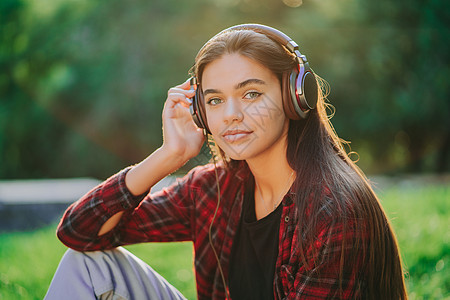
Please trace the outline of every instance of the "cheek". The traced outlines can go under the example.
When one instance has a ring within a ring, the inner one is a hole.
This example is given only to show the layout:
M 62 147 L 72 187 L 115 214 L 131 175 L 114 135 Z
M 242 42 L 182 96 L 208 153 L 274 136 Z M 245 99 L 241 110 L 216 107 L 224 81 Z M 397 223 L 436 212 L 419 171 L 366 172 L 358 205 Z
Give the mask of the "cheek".
M 220 129 L 220 116 L 217 112 L 206 109 L 206 111 L 205 112 L 207 125 L 213 136 L 217 134 Z
M 221 149 L 226 150 L 223 148 L 227 148 L 227 144 L 223 141 L 222 133 L 226 130 L 227 127 L 223 124 L 223 122 L 221 118 L 222 117 L 221 113 L 216 110 L 209 110 L 211 111 L 206 111 L 207 121 L 208 127 L 215 142 Z
M 263 130 L 269 130 L 282 127 L 284 123 L 286 118 L 281 105 L 277 103 L 282 101 L 274 101 L 271 97 L 266 96 L 260 101 L 253 103 L 249 104 L 245 109 L 245 113 L 247 120 L 257 126 Z

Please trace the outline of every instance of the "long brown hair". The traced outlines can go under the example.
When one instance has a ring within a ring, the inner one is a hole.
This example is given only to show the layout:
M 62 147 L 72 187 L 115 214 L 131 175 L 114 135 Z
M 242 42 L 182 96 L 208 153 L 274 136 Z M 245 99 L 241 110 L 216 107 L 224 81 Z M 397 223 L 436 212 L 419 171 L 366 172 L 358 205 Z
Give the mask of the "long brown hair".
M 326 102 L 326 96 L 323 90 L 323 81 L 318 77 L 319 84 L 319 98 L 316 109 L 311 111 L 306 119 L 296 121 L 290 120 L 288 133 L 287 160 L 291 167 L 297 174 L 294 184 L 296 206 L 298 210 L 298 223 L 300 235 L 299 244 L 302 261 L 307 270 L 321 269 L 316 266 L 327 260 L 322 256 L 319 263 L 319 253 L 308 254 L 306 250 L 317 240 L 317 228 L 321 219 L 325 218 L 332 229 L 335 224 L 340 224 L 343 238 L 340 253 L 339 283 L 342 291 L 343 274 L 349 272 L 355 274 L 348 269 L 358 267 L 357 275 L 364 279 L 356 278 L 360 284 L 356 284 L 355 294 L 373 299 L 407 299 L 399 249 L 393 230 L 379 201 L 363 173 L 349 157 L 341 141 L 333 129 L 326 111 L 329 106 Z M 282 46 L 263 34 L 248 30 L 233 30 L 224 32 L 207 42 L 197 55 L 194 72 L 200 83 L 205 66 L 225 54 L 238 53 L 254 60 L 270 69 L 279 79 L 281 84 L 283 74 L 292 70 L 296 63 L 292 55 Z M 231 169 L 236 161 L 225 159 Z M 330 252 L 325 249 L 322 253 Z

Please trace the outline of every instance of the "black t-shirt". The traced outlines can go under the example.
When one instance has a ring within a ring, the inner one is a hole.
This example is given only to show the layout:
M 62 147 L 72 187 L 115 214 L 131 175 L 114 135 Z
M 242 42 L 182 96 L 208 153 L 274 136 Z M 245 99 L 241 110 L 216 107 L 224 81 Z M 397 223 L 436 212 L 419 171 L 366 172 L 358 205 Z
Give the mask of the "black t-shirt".
M 229 282 L 230 297 L 234 300 L 244 299 L 247 300 L 256 299 L 260 300 L 265 299 L 274 299 L 273 282 L 278 251 L 279 229 L 282 210 L 281 202 L 274 211 L 260 220 L 256 220 L 254 197 L 254 180 L 246 189 L 240 222 L 233 243 L 230 263 Z

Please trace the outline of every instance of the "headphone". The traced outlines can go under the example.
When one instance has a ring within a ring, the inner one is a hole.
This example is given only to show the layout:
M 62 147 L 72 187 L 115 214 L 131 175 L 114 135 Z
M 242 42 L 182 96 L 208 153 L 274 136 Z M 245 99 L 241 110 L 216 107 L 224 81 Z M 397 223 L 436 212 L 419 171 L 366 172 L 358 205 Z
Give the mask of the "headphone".
M 230 31 L 251 30 L 263 34 L 282 45 L 291 53 L 295 55 L 296 65 L 291 71 L 283 74 L 281 86 L 282 87 L 283 109 L 289 119 L 298 120 L 306 118 L 310 110 L 315 109 L 318 97 L 318 85 L 315 74 L 309 66 L 306 56 L 300 53 L 298 44 L 285 34 L 278 30 L 268 26 L 259 24 L 243 24 L 230 27 L 218 33 L 211 40 L 223 33 Z M 206 119 L 205 104 L 201 87 L 196 77 L 191 77 L 191 88 L 195 88 L 196 92 L 192 100 L 192 104 L 190 107 L 190 112 L 195 123 L 199 128 L 203 128 L 206 132 L 210 134 Z M 209 43 L 207 42 L 200 50 L 199 53 Z

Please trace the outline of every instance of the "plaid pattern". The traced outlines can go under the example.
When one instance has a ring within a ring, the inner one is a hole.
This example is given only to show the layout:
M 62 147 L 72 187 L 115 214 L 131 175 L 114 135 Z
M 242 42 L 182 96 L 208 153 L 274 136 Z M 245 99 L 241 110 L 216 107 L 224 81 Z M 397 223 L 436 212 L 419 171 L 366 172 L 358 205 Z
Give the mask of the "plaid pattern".
M 121 245 L 148 242 L 193 241 L 195 252 L 195 269 L 198 299 L 225 299 L 225 292 L 217 262 L 209 242 L 208 231 L 217 203 L 217 186 L 213 164 L 195 168 L 171 186 L 153 194 L 134 196 L 126 189 L 125 181 L 126 169 L 108 179 L 69 207 L 63 217 L 58 227 L 58 237 L 67 246 L 80 251 L 85 251 L 114 248 Z M 342 286 L 342 293 L 338 295 L 339 255 L 343 236 L 339 223 L 332 226 L 325 217 L 318 231 L 318 238 L 314 244 L 305 247 L 307 261 L 313 258 L 313 246 L 321 256 L 326 252 L 327 262 L 313 269 L 303 266 L 298 246 L 299 238 L 297 222 L 298 218 L 295 205 L 289 192 L 282 201 L 283 209 L 279 237 L 279 253 L 276 264 L 276 273 L 274 279 L 274 299 L 299 299 L 354 298 L 360 279 L 357 273 L 360 262 L 351 262 L 351 268 L 344 268 L 344 280 Z M 233 239 L 239 222 L 245 189 L 244 185 L 250 174 L 247 163 L 243 162 L 236 170 L 228 171 L 222 166 L 218 167 L 221 201 L 212 230 L 212 239 L 227 279 L 230 257 Z M 96 235 L 104 222 L 119 211 L 125 211 L 121 220 L 114 230 L 100 237 Z M 346 237 L 350 237 L 356 233 L 350 231 Z

